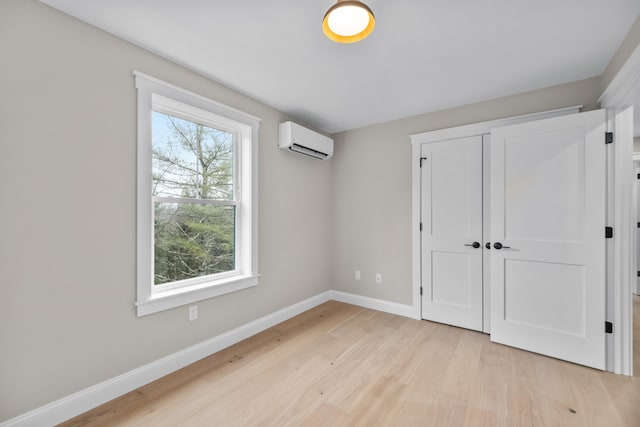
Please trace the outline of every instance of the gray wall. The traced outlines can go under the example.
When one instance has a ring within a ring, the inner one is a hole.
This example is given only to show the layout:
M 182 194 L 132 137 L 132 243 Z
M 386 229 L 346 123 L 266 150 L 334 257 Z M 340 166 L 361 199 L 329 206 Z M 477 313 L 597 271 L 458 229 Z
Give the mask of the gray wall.
M 640 43 L 640 15 L 633 25 L 618 49 L 613 56 L 610 62 L 603 73 L 602 78 L 601 90 L 604 91 L 608 86 L 629 57 Z
M 288 118 L 279 112 L 150 53 L 34 1 L 4 0 L 0 2 L 0 139 L 0 198 L 2 202 L 0 233 L 0 422 L 95 384 L 330 289 L 331 161 L 321 162 L 277 150 L 277 123 Z M 200 320 L 188 323 L 186 306 L 136 319 L 133 305 L 135 294 L 136 95 L 132 70 L 136 69 L 262 118 L 259 138 L 259 257 L 260 286 L 198 303 Z
M 409 134 L 578 104 L 594 109 L 603 82 L 597 78 L 354 130 L 336 135 L 336 157 L 324 163 L 278 151 L 276 147 L 278 122 L 288 119 L 282 113 L 139 48 L 31 0 L 0 0 L 0 145 L 0 197 L 3 205 L 0 227 L 0 422 L 125 372 L 331 288 L 406 304 L 411 304 L 410 165 Z M 135 202 L 136 96 L 132 74 L 134 68 L 262 118 L 259 157 L 260 203 L 260 287 L 200 302 L 200 320 L 188 323 L 186 308 L 178 308 L 138 319 L 135 315 Z M 637 22 L 606 72 L 611 73 L 632 51 L 640 26 Z M 362 282 L 353 281 L 353 270 L 362 270 Z M 375 285 L 374 273 L 383 273 L 383 285 Z
M 634 153 L 636 152 L 640 152 L 640 137 L 635 137 L 634 140 L 633 149 Z
M 334 289 L 405 304 L 411 304 L 411 149 L 409 135 L 416 133 L 529 113 L 582 104 L 587 110 L 595 108 L 600 92 L 600 78 L 596 77 L 555 87 L 417 116 L 345 132 L 335 136 L 335 156 L 333 160 L 334 234 L 333 261 Z M 384 281 L 381 285 L 375 284 L 375 273 L 381 273 Z M 362 270 L 362 281 L 354 280 L 354 270 Z

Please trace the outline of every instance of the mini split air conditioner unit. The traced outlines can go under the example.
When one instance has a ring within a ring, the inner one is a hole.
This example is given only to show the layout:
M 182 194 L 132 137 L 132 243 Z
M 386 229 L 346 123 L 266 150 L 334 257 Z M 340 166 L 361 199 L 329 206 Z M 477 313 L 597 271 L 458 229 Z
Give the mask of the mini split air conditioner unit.
M 328 159 L 333 156 L 333 140 L 325 136 L 290 121 L 280 123 L 279 128 L 279 147 L 290 151 L 323 160 Z

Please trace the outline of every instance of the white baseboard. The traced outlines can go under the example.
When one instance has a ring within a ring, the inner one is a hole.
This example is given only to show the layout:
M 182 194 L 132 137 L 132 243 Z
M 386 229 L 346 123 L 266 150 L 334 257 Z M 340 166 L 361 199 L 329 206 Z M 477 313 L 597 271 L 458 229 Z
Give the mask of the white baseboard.
M 412 306 L 331 290 L 290 306 L 234 329 L 108 380 L 85 389 L 1 423 L 0 427 L 48 427 L 63 422 L 180 369 L 308 310 L 330 300 L 334 300 L 412 318 L 420 318 Z
M 103 382 L 80 391 L 7 421 L 0 423 L 0 427 L 49 427 L 65 421 L 182 368 L 284 321 L 330 300 L 332 293 L 328 291 L 270 314 L 261 318 L 197 344 Z
M 398 315 L 415 319 L 420 319 L 420 314 L 413 306 L 362 296 L 344 292 L 332 290 L 330 293 L 330 299 L 363 307 Z

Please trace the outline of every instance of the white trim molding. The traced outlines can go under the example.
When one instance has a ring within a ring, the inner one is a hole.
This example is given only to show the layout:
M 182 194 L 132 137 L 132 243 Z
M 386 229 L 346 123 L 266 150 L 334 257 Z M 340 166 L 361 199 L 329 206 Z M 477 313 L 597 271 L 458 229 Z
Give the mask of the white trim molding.
M 614 142 L 609 149 L 613 171 L 609 175 L 612 179 L 612 184 L 609 188 L 611 192 L 609 198 L 610 204 L 610 222 L 615 232 L 610 246 L 611 254 L 608 266 L 612 271 L 608 276 L 608 287 L 607 291 L 608 307 L 607 320 L 613 322 L 613 336 L 610 342 L 612 348 L 608 353 L 610 359 L 606 368 L 615 373 L 629 376 L 633 376 L 633 312 L 632 289 L 637 277 L 634 252 L 634 239 L 637 221 L 632 207 L 633 193 L 633 114 L 634 106 L 609 109 L 609 128 L 614 134 Z
M 640 106 L 635 104 L 640 98 L 640 44 L 635 49 L 599 98 L 602 108 L 607 108 L 609 120 L 608 129 L 614 132 L 614 142 L 611 155 L 609 179 L 613 181 L 612 195 L 608 198 L 611 204 L 608 212 L 613 222 L 614 232 L 614 242 L 610 244 L 612 254 L 607 266 L 612 270 L 607 277 L 612 283 L 607 292 L 608 319 L 614 322 L 611 346 L 607 368 L 618 374 L 631 376 L 633 372 L 633 323 L 632 319 L 633 313 L 631 290 L 637 281 L 633 242 L 632 238 L 637 220 L 631 217 L 633 158 L 633 134 L 627 134 L 629 122 L 633 122 L 633 110 L 629 111 L 627 107 L 633 107 L 636 111 Z
M 332 299 L 332 291 L 328 291 L 302 301 L 204 341 L 90 387 L 2 423 L 0 427 L 49 427 L 65 421 L 189 365 L 308 310 Z
M 339 291 L 332 290 L 330 293 L 330 299 L 337 301 L 371 309 L 414 319 L 420 319 L 420 313 L 415 310 L 414 306 L 397 303 L 358 295 Z
M 603 108 L 623 108 L 632 105 L 634 99 L 639 99 L 637 95 L 640 94 L 640 45 L 638 45 L 604 91 L 598 100 Z
M 36 409 L 1 423 L 0 427 L 47 427 L 61 423 L 189 365 L 302 313 L 328 301 L 333 300 L 415 319 L 419 319 L 412 306 L 336 291 L 330 290 L 287 307 L 226 332 L 120 375 L 60 399 Z
M 412 145 L 418 144 L 441 141 L 471 136 L 487 134 L 494 128 L 522 123 L 565 115 L 578 113 L 583 105 L 577 105 L 557 109 L 534 113 L 481 122 L 449 128 L 441 129 L 410 135 Z
M 633 308 L 632 289 L 637 277 L 634 247 L 634 239 L 637 223 L 632 205 L 633 197 L 633 185 L 634 181 L 632 156 L 633 148 L 633 134 L 634 106 L 629 106 L 623 111 L 619 111 L 614 118 L 614 139 L 618 139 L 615 149 L 615 183 L 614 229 L 619 228 L 619 238 L 615 240 L 615 259 L 616 269 L 614 286 L 616 290 L 615 303 L 614 331 L 615 351 L 614 372 L 625 375 L 633 376 Z

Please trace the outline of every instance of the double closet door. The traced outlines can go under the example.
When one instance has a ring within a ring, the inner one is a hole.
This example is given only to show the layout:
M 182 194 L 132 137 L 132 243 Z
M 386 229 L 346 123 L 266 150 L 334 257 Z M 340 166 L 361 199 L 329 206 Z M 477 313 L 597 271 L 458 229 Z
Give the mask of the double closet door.
M 421 254 L 422 318 L 489 333 L 493 341 L 598 368 L 604 370 L 605 342 L 604 330 L 605 310 L 605 177 L 604 110 L 570 115 L 494 129 L 488 134 L 421 144 Z

